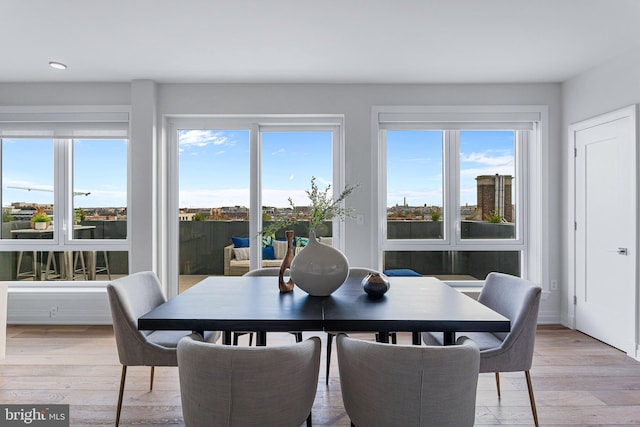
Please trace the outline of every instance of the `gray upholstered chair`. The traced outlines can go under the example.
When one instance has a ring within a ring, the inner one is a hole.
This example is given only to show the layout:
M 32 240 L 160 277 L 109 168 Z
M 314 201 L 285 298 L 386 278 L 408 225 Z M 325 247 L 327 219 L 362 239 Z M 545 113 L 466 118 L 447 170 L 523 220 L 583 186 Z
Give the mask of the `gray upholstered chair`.
M 329 381 L 330 365 L 332 350 L 332 346 L 333 340 L 337 333 L 338 332 L 327 332 L 326 364 L 326 369 L 325 382 L 328 386 Z M 380 273 L 379 271 L 367 268 L 361 267 L 349 267 L 349 274 L 348 278 L 357 280 L 361 281 L 370 273 Z M 392 343 L 395 344 L 397 343 L 397 337 L 396 333 L 391 333 Z M 376 341 L 378 341 L 378 337 L 376 332 Z
M 313 337 L 302 342 L 285 346 L 249 347 L 226 346 L 201 342 L 199 336 L 194 334 L 181 340 L 178 346 L 178 364 L 183 416 L 186 427 L 227 426 L 266 426 L 299 427 L 307 418 L 307 426 L 311 424 L 310 413 L 316 394 L 320 359 L 321 343 L 319 337 Z
M 475 343 L 465 337 L 458 337 L 457 345 L 445 346 L 423 346 L 393 345 L 353 339 L 339 333 L 337 340 L 338 361 L 342 395 L 344 406 L 353 426 L 364 427 L 424 426 L 443 427 L 470 427 L 474 425 L 479 362 L 479 351 Z
M 152 272 L 140 272 L 115 280 L 107 285 L 107 289 L 119 359 L 122 365 L 122 369 L 115 425 L 118 426 L 121 412 L 126 375 L 128 366 L 151 366 L 150 389 L 153 390 L 154 366 L 177 366 L 177 355 L 176 350 L 179 340 L 190 333 L 190 331 L 141 331 L 137 329 L 138 318 L 166 301 L 161 289 L 157 276 Z M 206 332 L 205 339 L 210 342 L 215 342 L 220 336 L 220 332 Z
M 500 389 L 499 372 L 515 372 L 524 371 L 528 389 L 531 407 L 535 425 L 538 426 L 538 420 L 530 374 L 532 363 L 535 338 L 541 292 L 541 287 L 529 281 L 515 276 L 493 272 L 488 275 L 484 286 L 479 296 L 478 301 L 511 320 L 511 331 L 507 333 L 489 333 L 475 332 L 463 333 L 477 344 L 480 350 L 480 373 L 486 373 L 495 372 L 498 395 L 500 398 Z M 423 340 L 426 345 L 443 344 L 442 334 L 423 333 Z

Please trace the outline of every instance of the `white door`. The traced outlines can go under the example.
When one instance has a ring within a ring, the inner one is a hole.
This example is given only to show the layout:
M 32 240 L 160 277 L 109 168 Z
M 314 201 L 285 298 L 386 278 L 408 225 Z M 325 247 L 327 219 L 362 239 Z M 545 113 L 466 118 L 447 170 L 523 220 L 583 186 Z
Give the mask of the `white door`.
M 575 216 L 576 222 L 575 245 L 575 305 L 576 329 L 626 352 L 635 358 L 636 310 L 636 258 L 636 157 L 635 108 L 629 108 L 572 126 L 575 145 Z

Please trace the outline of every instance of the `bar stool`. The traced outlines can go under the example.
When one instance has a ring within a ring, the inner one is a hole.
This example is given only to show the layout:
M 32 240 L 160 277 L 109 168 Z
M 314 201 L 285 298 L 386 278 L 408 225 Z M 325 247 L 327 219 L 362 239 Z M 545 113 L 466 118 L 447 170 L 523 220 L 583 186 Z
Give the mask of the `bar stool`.
M 96 265 L 95 266 L 95 275 L 96 277 L 99 273 L 103 273 L 106 272 L 109 281 L 110 279 L 111 281 L 111 277 L 108 258 L 107 251 L 102 251 L 103 265 L 99 266 L 97 263 L 97 255 L 95 250 L 92 255 Z
M 19 251 L 16 269 L 16 277 L 19 281 L 20 278 L 33 278 L 34 281 L 42 279 L 44 275 L 44 280 L 49 280 L 59 278 L 58 268 L 54 253 L 53 251 L 47 251 L 47 258 L 44 270 L 39 272 L 37 267 L 38 259 L 38 251 L 31 251 L 32 255 L 31 270 L 23 272 L 21 272 L 23 259 L 24 255 L 24 251 Z
M 47 260 L 45 265 L 45 269 L 42 273 L 44 280 L 60 279 L 61 275 L 59 273 L 56 259 L 54 251 L 49 251 L 47 255 Z
M 103 265 L 97 266 L 97 251 L 88 251 L 91 257 L 91 262 L 86 262 L 83 250 L 74 253 L 73 270 L 73 277 L 75 281 L 75 275 L 79 273 L 83 275 L 84 280 L 95 280 L 98 273 L 106 272 L 109 281 L 111 277 L 107 251 L 102 251 Z M 80 263 L 80 268 L 78 268 L 78 263 Z
M 88 280 L 87 274 L 87 270 L 86 268 L 84 255 L 82 251 L 76 251 L 73 256 L 72 273 L 72 280 L 75 280 L 75 276 L 79 273 L 83 275 L 84 280 Z M 78 269 L 78 261 L 82 265 Z
M 32 277 L 34 281 L 36 280 L 37 270 L 37 251 L 32 251 L 32 266 L 30 271 L 21 272 L 21 268 L 23 259 L 24 251 L 19 251 L 18 256 L 16 268 L 16 279 L 19 280 L 22 278 L 27 278 Z

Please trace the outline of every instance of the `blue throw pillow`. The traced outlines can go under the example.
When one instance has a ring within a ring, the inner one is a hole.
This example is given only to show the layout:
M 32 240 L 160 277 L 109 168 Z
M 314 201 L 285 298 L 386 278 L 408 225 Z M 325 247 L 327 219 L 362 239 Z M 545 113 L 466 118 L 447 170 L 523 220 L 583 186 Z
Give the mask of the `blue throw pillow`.
M 265 260 L 274 260 L 275 258 L 274 246 L 267 246 L 263 248 L 262 249 L 262 259 Z
M 391 277 L 394 276 L 420 276 L 422 275 L 418 273 L 413 270 L 409 269 L 391 269 L 387 270 L 384 270 L 384 274 Z
M 250 238 L 246 237 L 247 238 L 237 237 L 232 237 L 232 241 L 235 248 L 249 247 L 250 245 Z

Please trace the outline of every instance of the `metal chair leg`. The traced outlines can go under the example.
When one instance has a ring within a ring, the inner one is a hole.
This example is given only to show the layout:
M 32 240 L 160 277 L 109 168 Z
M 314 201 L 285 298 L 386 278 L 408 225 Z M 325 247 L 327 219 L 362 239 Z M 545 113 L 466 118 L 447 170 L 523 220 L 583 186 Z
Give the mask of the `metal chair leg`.
M 527 383 L 529 395 L 531 407 L 535 425 L 537 427 L 539 426 L 537 412 L 532 385 L 529 369 L 528 371 L 525 371 L 525 375 Z
M 150 381 L 150 391 L 154 390 L 153 389 L 154 376 L 155 366 L 151 366 Z
M 311 411 L 306 420 L 306 423 L 307 427 L 312 427 L 312 421 L 311 416 L 312 418 Z
M 127 365 L 123 365 L 122 368 L 121 379 L 119 393 L 116 416 L 115 427 L 119 427 L 119 421 L 121 413 L 122 403 L 123 399 L 123 395 L 125 383 L 127 369 Z
M 497 393 L 500 400 L 501 397 L 500 380 L 499 373 L 497 372 L 495 372 L 495 376 L 497 389 Z
M 330 365 L 330 361 L 332 349 L 332 345 L 334 334 L 328 332 L 327 337 L 327 341 L 326 362 L 326 385 L 328 385 L 329 379 Z

